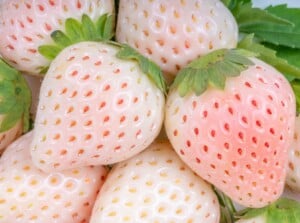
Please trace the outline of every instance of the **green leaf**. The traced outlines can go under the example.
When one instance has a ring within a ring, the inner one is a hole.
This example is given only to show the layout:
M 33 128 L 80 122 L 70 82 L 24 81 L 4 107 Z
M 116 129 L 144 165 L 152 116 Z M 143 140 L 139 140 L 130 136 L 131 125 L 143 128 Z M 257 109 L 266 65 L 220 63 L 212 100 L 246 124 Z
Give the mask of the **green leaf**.
M 0 124 L 0 132 L 7 131 L 21 119 L 22 119 L 23 123 L 23 130 L 24 132 L 28 131 L 29 123 L 29 114 L 31 102 L 31 91 L 25 79 L 20 72 L 12 68 L 2 60 L 0 58 L 0 114 L 4 117 Z
M 288 21 L 294 25 L 292 26 L 287 26 L 281 27 L 281 30 L 276 30 L 278 31 L 274 34 L 278 36 L 267 36 L 260 34 L 259 35 L 260 38 L 265 41 L 279 45 L 287 46 L 292 48 L 296 48 L 300 49 L 300 8 L 290 8 L 285 4 L 281 4 L 283 5 L 270 6 L 265 10 L 270 13 L 272 13 L 271 14 L 284 19 Z M 271 39 L 272 41 L 268 40 Z
M 234 8 L 231 6 L 235 1 L 233 0 L 221 0 L 226 7 L 230 9 Z
M 104 39 L 103 38 L 104 29 L 107 18 L 106 16 L 102 16 L 100 17 L 99 17 L 95 24 L 97 32 L 97 33 L 101 34 L 99 36 L 100 39 Z
M 291 75 L 293 78 L 300 78 L 300 67 L 297 67 L 291 64 L 286 60 L 277 56 L 277 52 L 273 49 L 269 48 L 262 44 L 257 42 L 255 42 L 254 36 L 255 35 L 251 34 L 246 36 L 238 43 L 238 48 L 247 49 L 245 50 L 252 51 L 258 53 L 257 57 L 276 68 L 278 70 L 289 78 L 290 78 Z
M 71 45 L 72 42 L 66 34 L 59 30 L 57 30 L 53 32 L 52 31 L 51 36 L 52 40 L 60 47 L 63 47 Z
M 193 75 L 195 76 L 194 78 L 194 82 L 192 86 L 197 96 L 203 93 L 205 89 L 205 85 L 206 87 L 208 84 L 208 75 L 203 73 L 201 74 L 200 72 L 205 72 L 206 74 L 206 71 L 203 71 L 195 70 Z M 183 93 L 184 95 L 188 92 L 189 88 L 187 86 L 187 92 Z M 198 75 L 197 72 L 199 72 L 200 73 Z
M 258 27 L 248 28 L 248 33 L 255 33 L 255 36 L 261 40 L 261 42 L 266 42 L 271 43 L 277 45 L 283 45 L 288 46 L 294 48 L 300 48 L 300 42 L 296 39 L 300 38 L 300 34 L 294 33 L 292 31 L 286 32 L 284 32 L 285 28 L 283 27 L 274 27 L 273 31 L 265 29 L 266 28 L 261 27 L 259 31 Z
M 62 48 L 56 45 L 41 45 L 43 46 L 39 46 L 38 49 L 39 53 L 45 57 L 47 59 L 51 61 L 57 56 L 62 49 Z
M 244 4 L 249 3 L 252 1 L 250 0 L 221 0 L 225 6 L 231 10 L 234 10 L 238 5 L 239 4 Z
M 53 45 L 43 45 L 38 48 L 39 53 L 49 60 L 51 61 L 65 48 L 70 45 L 83 41 L 107 41 L 111 39 L 114 35 L 115 16 L 113 15 L 104 14 L 98 18 L 96 22 L 92 21 L 89 15 L 83 14 L 80 21 L 73 18 L 66 19 L 65 24 L 65 33 L 61 30 L 56 30 L 51 33 L 51 37 L 54 43 Z M 42 67 L 40 72 L 44 73 L 49 67 Z
M 257 55 L 248 51 L 239 49 L 219 49 L 221 50 L 216 50 L 202 57 L 196 59 L 179 71 L 171 87 L 177 89 L 181 97 L 191 92 L 192 92 L 198 95 L 202 94 L 209 86 L 221 89 L 225 87 L 226 78 L 240 75 L 241 72 L 246 69 L 253 64 L 251 60 L 247 57 Z
M 276 222 L 285 223 L 300 223 L 300 203 L 295 200 L 286 198 L 281 198 L 279 199 L 273 203 L 265 207 L 261 208 L 249 208 L 245 209 L 240 212 L 236 213 L 236 217 L 239 219 L 250 219 L 259 216 L 265 216 L 266 222 L 267 223 L 272 223 Z
M 83 40 L 83 33 L 81 24 L 78 20 L 71 18 L 67 18 L 65 22 L 65 26 L 66 34 L 70 40 L 74 43 L 78 42 L 82 40 Z
M 226 77 L 225 75 L 217 65 L 216 67 L 212 67 L 210 74 L 209 84 L 214 87 L 220 89 L 224 89 L 225 85 Z M 233 74 L 230 71 L 231 75 Z M 240 73 L 239 71 L 238 74 Z
M 182 84 L 178 86 L 178 91 L 182 93 L 181 94 L 185 95 L 189 92 L 190 88 L 190 86 L 193 86 L 193 81 L 196 75 L 197 71 L 197 70 L 192 68 L 192 69 L 187 70 L 186 74 L 183 78 L 181 82 Z M 203 90 L 198 88 L 197 90 L 201 92 Z
M 277 44 L 294 47 L 300 47 L 299 32 L 296 32 L 295 26 L 298 22 L 299 25 L 299 10 L 300 9 L 293 11 L 285 6 L 281 6 L 279 10 L 274 10 L 272 6 L 266 9 L 256 8 L 258 7 L 253 7 L 251 1 L 242 1 L 237 4 L 230 8 L 230 9 L 236 20 L 238 24 L 240 33 L 245 33 L 247 34 L 254 33 L 256 38 L 258 38 L 262 41 L 269 42 L 267 43 Z M 295 16 L 285 16 L 290 14 Z
M 276 27 L 280 27 L 284 26 L 291 27 L 293 26 L 293 23 L 287 20 L 277 16 L 267 11 L 260 8 L 254 7 L 252 7 L 252 3 L 250 2 L 239 2 L 234 9 L 232 9 L 233 14 L 238 24 L 240 31 L 243 32 L 249 33 L 248 29 L 253 27 L 257 27 L 258 30 L 261 26 L 262 27 L 273 30 Z M 252 29 L 251 32 L 252 34 Z
M 264 43 L 264 45 L 276 51 L 277 52 L 277 56 L 284 59 L 288 61 L 288 63 L 300 69 L 300 49 L 288 47 L 282 46 L 280 46 L 269 44 Z
M 115 18 L 114 16 L 105 14 L 106 15 L 102 16 L 97 20 L 95 26 L 96 24 L 97 33 L 99 33 L 99 39 L 102 40 L 102 39 L 107 40 L 111 39 L 114 35 L 115 22 Z
M 84 14 L 82 17 L 82 31 L 84 39 L 92 40 L 96 39 L 97 35 L 97 31 L 95 25 L 91 19 L 90 18 L 90 17 Z
M 111 39 L 114 35 L 114 31 L 115 17 L 113 16 L 108 16 L 104 25 L 103 34 L 103 39 Z
M 158 66 L 153 62 L 147 58 L 143 56 L 137 51 L 126 44 L 121 44 L 113 43 L 116 45 L 120 46 L 120 49 L 116 56 L 121 59 L 130 60 L 128 59 L 137 61 L 142 71 L 155 83 L 157 87 L 165 93 L 166 91 L 166 83 L 163 77 L 162 71 L 161 70 L 159 66 Z

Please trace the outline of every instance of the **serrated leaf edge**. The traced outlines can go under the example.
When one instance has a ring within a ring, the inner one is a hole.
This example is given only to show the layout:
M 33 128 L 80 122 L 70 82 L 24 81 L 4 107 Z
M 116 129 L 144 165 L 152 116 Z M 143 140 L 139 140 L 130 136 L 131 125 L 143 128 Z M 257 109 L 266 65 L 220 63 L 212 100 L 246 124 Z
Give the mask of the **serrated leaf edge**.
M 256 54 L 246 50 L 236 49 L 219 49 L 205 55 L 194 60 L 178 72 L 176 76 L 174 81 L 169 89 L 177 89 L 177 90 L 182 98 L 189 93 L 194 93 L 198 96 L 205 92 L 209 86 L 215 88 L 224 89 L 226 80 L 227 77 L 231 77 L 238 76 L 244 70 L 254 63 L 248 57 L 254 57 Z M 225 62 L 226 70 L 221 69 Z
M 62 50 L 70 45 L 80 42 L 85 41 L 107 41 L 113 38 L 114 34 L 115 18 L 115 14 L 105 14 L 101 15 L 94 23 L 87 14 L 83 14 L 80 21 L 73 18 L 66 19 L 65 24 L 65 31 L 60 30 L 56 30 L 51 33 L 51 37 L 53 41 L 53 45 L 42 45 L 38 47 L 38 52 L 51 62 Z M 45 73 L 48 68 L 43 67 L 40 72 Z M 93 22 L 93 26 L 90 25 L 90 22 Z M 90 27 L 85 27 L 89 25 Z

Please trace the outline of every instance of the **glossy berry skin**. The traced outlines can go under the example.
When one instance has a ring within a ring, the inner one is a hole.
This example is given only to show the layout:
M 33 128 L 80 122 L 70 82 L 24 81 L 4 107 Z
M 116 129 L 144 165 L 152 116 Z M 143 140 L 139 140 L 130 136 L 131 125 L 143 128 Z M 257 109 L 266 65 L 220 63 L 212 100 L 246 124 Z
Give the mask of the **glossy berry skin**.
M 81 42 L 64 49 L 52 63 L 43 81 L 40 92 L 40 98 L 35 123 L 35 128 L 31 151 L 34 163 L 40 168 L 48 172 L 55 170 L 62 170 L 81 166 L 94 165 L 105 165 L 119 162 L 137 154 L 147 147 L 159 134 L 163 121 L 165 98 L 162 92 L 140 69 L 135 61 L 118 59 L 116 55 L 118 48 L 108 44 L 93 42 Z
M 126 43 L 138 50 L 139 52 L 152 60 L 160 66 L 164 72 L 167 79 L 172 80 L 178 71 L 192 60 L 211 51 L 222 48 L 232 48 L 236 47 L 238 36 L 238 29 L 236 21 L 228 9 L 218 0 L 196 0 L 185 1 L 179 0 L 175 0 L 171 2 L 167 0 L 155 1 L 120 0 L 117 24 L 116 35 L 117 41 Z
M 0 34 L 1 38 L 0 45 L 0 53 L 6 61 L 17 69 L 25 73 L 37 75 L 41 75 L 40 73 L 43 68 L 48 66 L 50 62 L 38 52 L 38 47 L 42 45 L 52 44 L 53 42 L 50 35 L 54 30 L 64 30 L 64 23 L 66 19 L 71 17 L 79 20 L 83 14 L 87 14 L 93 21 L 105 13 L 112 13 L 114 10 L 114 1 L 108 0 L 88 0 L 84 1 L 80 0 L 51 0 L 47 1 L 41 0 L 26 0 L 22 1 L 16 0 L 2 0 L 0 3 Z
M 291 147 L 290 145 L 289 157 L 289 161 L 287 173 L 286 183 L 290 188 L 296 192 L 300 192 L 300 117 L 299 114 L 296 118 L 295 131 L 293 137 L 293 141 Z
M 175 89 L 170 91 L 166 103 L 166 111 L 165 126 L 168 137 L 181 159 L 203 178 L 217 187 L 239 204 L 250 207 L 262 207 L 276 200 L 282 194 L 286 173 L 286 168 L 288 161 L 288 151 L 293 135 L 295 123 L 295 98 L 292 90 L 287 80 L 276 70 L 262 61 L 252 58 L 254 64 L 244 71 L 237 77 L 230 77 L 226 79 L 225 90 L 219 90 L 210 86 L 200 97 L 192 93 L 181 98 Z
M 79 168 L 68 171 L 61 172 L 45 173 L 35 167 L 31 159 L 29 147 L 33 134 L 30 132 L 21 137 L 10 145 L 3 154 L 0 160 L 0 223 L 37 223 L 41 222 L 46 223 L 64 223 L 68 222 L 77 223 L 88 223 L 90 215 L 97 193 L 100 189 L 108 172 L 107 168 L 100 166 Z
M 130 159 L 117 164 L 113 167 L 108 177 L 99 194 L 94 207 L 90 223 L 112 223 L 135 222 L 143 223 L 154 222 L 160 223 L 171 222 L 196 222 L 219 223 L 220 213 L 219 204 L 216 196 L 213 191 L 211 186 L 199 177 L 186 166 L 179 158 L 172 148 L 169 142 L 165 141 L 160 142 L 156 141 L 144 151 Z

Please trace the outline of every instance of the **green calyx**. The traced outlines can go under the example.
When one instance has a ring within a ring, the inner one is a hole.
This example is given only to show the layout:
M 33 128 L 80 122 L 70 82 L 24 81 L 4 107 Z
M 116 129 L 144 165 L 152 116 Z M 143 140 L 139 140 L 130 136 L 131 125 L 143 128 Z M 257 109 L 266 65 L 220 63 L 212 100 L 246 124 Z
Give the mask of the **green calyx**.
M 147 75 L 150 80 L 154 82 L 159 89 L 165 94 L 166 94 L 167 88 L 166 82 L 163 76 L 162 69 L 161 71 L 160 67 L 150 60 L 142 55 L 137 51 L 126 44 L 122 44 L 114 42 L 112 43 L 111 41 L 112 44 L 116 45 L 121 48 L 120 49 L 116 56 L 120 59 L 127 60 L 132 60 L 136 61 L 143 72 Z
M 90 18 L 90 17 L 84 14 L 81 19 L 81 22 L 73 18 L 68 18 L 65 22 L 65 32 L 58 30 L 51 33 L 51 37 L 54 43 L 53 45 L 44 45 L 39 47 L 39 53 L 51 61 L 65 48 L 73 44 L 85 41 L 105 42 L 106 43 L 117 46 L 120 50 L 116 56 L 121 59 L 128 60 L 135 60 L 139 65 L 141 69 L 157 86 L 161 90 L 165 93 L 167 87 L 160 68 L 156 64 L 145 57 L 132 48 L 125 44 L 121 44 L 110 40 L 114 37 L 115 19 L 114 15 L 110 15 L 106 14 L 102 15 L 95 23 Z M 48 67 L 42 68 L 41 73 L 46 73 Z
M 194 60 L 180 71 L 177 75 L 171 87 L 177 89 L 179 93 L 182 97 L 191 92 L 197 95 L 201 95 L 209 86 L 214 87 L 220 89 L 224 89 L 227 76 L 228 77 L 232 77 L 240 75 L 240 73 L 248 68 L 248 67 L 254 63 L 248 58 L 256 56 L 256 54 L 242 49 L 220 49 L 212 52 L 206 55 Z
M 285 223 L 300 223 L 300 203 L 294 200 L 286 198 L 281 198 L 279 199 L 273 203 L 265 207 L 261 208 L 247 208 L 236 213 L 236 218 L 239 219 L 249 219 L 260 216 L 264 216 L 265 220 L 266 223 L 272 223 L 276 222 Z
M 84 14 L 81 19 L 81 22 L 73 18 L 68 18 L 65 22 L 65 32 L 58 30 L 52 32 L 51 37 L 54 43 L 53 45 L 43 45 L 38 48 L 39 53 L 49 60 L 51 61 L 66 47 L 79 42 L 86 41 L 103 41 L 110 40 L 114 36 L 115 16 L 106 14 L 103 15 L 97 19 L 95 23 L 88 15 Z M 47 67 L 41 69 L 41 72 L 44 73 L 47 71 Z
M 0 124 L 0 132 L 6 131 L 13 127 L 19 120 L 23 120 L 23 132 L 27 132 L 29 129 L 30 112 L 31 100 L 31 91 L 25 79 L 20 72 L 14 69 L 7 64 L 0 58 L 0 115 L 4 117 Z

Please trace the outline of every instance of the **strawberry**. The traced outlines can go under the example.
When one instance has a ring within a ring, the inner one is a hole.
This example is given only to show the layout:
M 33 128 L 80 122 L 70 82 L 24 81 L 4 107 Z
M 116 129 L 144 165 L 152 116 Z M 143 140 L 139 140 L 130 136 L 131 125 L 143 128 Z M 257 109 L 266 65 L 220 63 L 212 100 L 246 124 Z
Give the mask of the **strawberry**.
M 0 223 L 26 223 L 41 222 L 46 223 L 50 222 L 61 223 L 86 223 L 88 222 L 97 193 L 102 185 L 107 173 L 107 168 L 101 166 L 95 167 L 85 167 L 62 172 L 45 173 L 35 167 L 31 161 L 29 146 L 34 132 L 29 132 L 21 137 L 10 145 L 3 154 L 0 161 Z
M 60 0 L 50 0 L 46 1 L 40 0 L 28 0 L 24 1 L 14 0 L 0 0 L 0 34 L 1 38 L 0 45 L 0 53 L 7 62 L 16 68 L 26 73 L 38 75 L 49 65 L 50 61 L 39 53 L 38 47 L 42 45 L 52 44 L 53 42 L 50 35 L 53 31 L 63 29 L 65 20 L 70 17 L 78 19 L 84 14 L 87 14 L 93 21 L 97 21 L 100 16 L 106 13 L 111 14 L 114 12 L 114 1 L 110 0 L 88 0 L 84 1 L 80 0 L 68 0 L 64 1 Z M 80 39 L 80 34 L 76 36 Z
M 29 128 L 29 115 L 31 100 L 31 91 L 28 84 L 24 78 L 21 73 L 11 67 L 7 64 L 0 58 L 0 119 L 0 155 L 6 147 L 23 133 L 27 132 Z
M 179 158 L 172 148 L 169 142 L 165 141 L 154 141 L 146 150 L 130 159 L 117 164 L 112 169 L 99 193 L 93 209 L 90 223 L 110 223 L 133 222 L 193 222 L 218 223 L 220 217 L 218 200 L 210 185 L 200 178 L 185 165 Z
M 131 48 L 113 44 L 97 42 L 81 42 L 65 48 L 52 62 L 42 84 L 35 123 L 35 127 L 31 153 L 35 164 L 44 171 L 61 170 L 88 165 L 103 165 L 112 164 L 126 159 L 142 151 L 154 140 L 159 133 L 163 123 L 164 105 L 165 101 L 164 94 L 151 77 L 146 75 L 153 69 L 143 71 L 137 61 L 130 56 L 137 56 L 137 60 L 142 60 L 147 69 L 149 64 L 146 59 L 134 53 Z
M 286 173 L 286 168 L 288 161 L 288 150 L 292 140 L 295 123 L 295 96 L 289 83 L 282 74 L 266 63 L 253 57 L 253 55 L 242 50 L 224 50 L 218 50 L 192 62 L 178 74 L 168 94 L 166 104 L 165 127 L 168 138 L 176 151 L 185 163 L 199 175 L 219 189 L 236 202 L 247 207 L 262 207 L 276 200 L 282 194 Z
M 296 118 L 295 130 L 294 135 L 293 141 L 289 151 L 289 161 L 287 173 L 286 184 L 293 190 L 297 192 L 300 192 L 300 117 L 299 114 Z
M 204 0 L 175 0 L 171 2 L 166 0 L 156 1 L 150 1 L 120 0 L 119 5 L 116 33 L 116 37 L 117 41 L 128 44 L 139 51 L 143 55 L 151 59 L 161 67 L 167 79 L 172 81 L 177 72 L 189 62 L 196 58 L 214 50 L 222 48 L 235 48 L 238 38 L 238 29 L 236 21 L 229 10 L 218 0 L 212 0 L 208 1 Z

